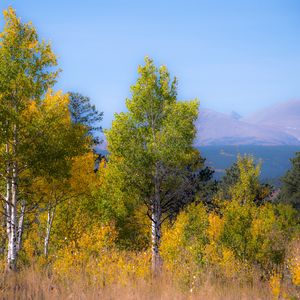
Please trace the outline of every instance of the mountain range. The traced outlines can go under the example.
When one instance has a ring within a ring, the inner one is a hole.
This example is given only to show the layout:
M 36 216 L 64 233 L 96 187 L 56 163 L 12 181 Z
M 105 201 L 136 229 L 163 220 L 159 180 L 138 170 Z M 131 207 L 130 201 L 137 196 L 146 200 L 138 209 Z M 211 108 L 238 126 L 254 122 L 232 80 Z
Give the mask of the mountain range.
M 247 117 L 243 117 L 234 111 L 229 114 L 222 113 L 212 110 L 200 107 L 198 120 L 196 122 L 197 134 L 194 144 L 196 147 L 207 146 L 219 146 L 226 145 L 230 146 L 243 145 L 278 146 L 286 145 L 295 146 L 300 146 L 300 100 L 295 100 L 280 103 L 257 112 Z M 103 142 L 98 149 L 106 150 L 106 138 L 102 136 Z
M 265 146 L 286 145 L 300 145 L 300 100 L 294 100 L 281 103 L 257 112 L 247 117 L 243 117 L 234 111 L 230 114 L 225 114 L 208 109 L 200 108 L 199 117 L 196 123 L 197 130 L 197 134 L 195 142 L 195 146 L 221 145 L 261 145 Z

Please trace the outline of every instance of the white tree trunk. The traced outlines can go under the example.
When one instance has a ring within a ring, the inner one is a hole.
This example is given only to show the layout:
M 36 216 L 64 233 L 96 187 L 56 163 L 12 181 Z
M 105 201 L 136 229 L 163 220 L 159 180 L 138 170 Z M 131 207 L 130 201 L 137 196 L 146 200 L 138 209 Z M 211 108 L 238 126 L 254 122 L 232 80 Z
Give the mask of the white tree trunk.
M 11 224 L 10 241 L 9 239 L 10 247 L 10 258 L 8 266 L 10 270 L 15 270 L 16 268 L 17 252 L 17 213 L 18 193 L 18 189 L 17 184 L 18 176 L 17 163 L 13 161 L 12 180 L 12 190 L 11 195 L 12 193 L 11 200 Z
M 21 209 L 18 222 L 17 237 L 17 253 L 21 250 L 22 244 L 22 239 L 24 223 L 24 219 L 26 204 L 24 200 L 22 200 L 21 205 Z
M 162 259 L 160 255 L 160 251 L 161 231 L 161 226 L 160 221 L 161 223 L 161 218 L 160 213 L 156 211 L 152 213 L 152 271 L 154 275 L 158 275 L 160 273 L 162 265 Z
M 152 221 L 151 219 L 152 225 L 152 271 L 154 276 L 159 275 L 161 271 L 162 265 L 162 259 L 160 255 L 161 230 L 161 224 L 162 212 L 161 208 L 160 189 L 158 177 L 158 171 L 156 171 L 155 180 L 155 191 L 154 200 L 152 206 Z
M 19 173 L 18 173 L 17 150 L 18 141 L 17 136 L 17 127 L 18 126 L 14 125 L 14 132 L 12 148 L 12 152 L 13 160 L 11 164 L 9 161 L 9 165 L 12 165 L 11 180 L 11 194 L 10 205 L 10 213 L 9 217 L 10 221 L 10 230 L 8 238 L 8 249 L 7 266 L 9 270 L 16 270 L 17 250 L 17 215 L 18 193 L 18 179 Z
M 55 211 L 56 207 L 52 208 L 51 205 L 48 210 L 47 217 L 46 232 L 44 242 L 44 255 L 47 259 L 48 255 L 48 253 L 50 238 L 51 231 L 54 218 L 55 214 Z
M 6 225 L 8 246 L 7 247 L 7 262 L 8 266 L 11 258 L 11 241 L 10 243 L 11 235 L 11 229 L 12 231 L 11 222 L 11 183 L 9 179 L 7 179 L 7 183 L 6 200 Z
M 11 233 L 12 229 L 11 218 L 11 166 L 9 161 L 7 162 L 6 173 L 6 202 L 5 206 L 6 210 L 5 209 L 6 217 L 6 226 L 8 243 L 7 244 L 7 266 L 9 267 L 10 262 L 11 258 Z M 6 144 L 6 153 L 8 157 L 9 155 L 10 150 L 8 144 Z

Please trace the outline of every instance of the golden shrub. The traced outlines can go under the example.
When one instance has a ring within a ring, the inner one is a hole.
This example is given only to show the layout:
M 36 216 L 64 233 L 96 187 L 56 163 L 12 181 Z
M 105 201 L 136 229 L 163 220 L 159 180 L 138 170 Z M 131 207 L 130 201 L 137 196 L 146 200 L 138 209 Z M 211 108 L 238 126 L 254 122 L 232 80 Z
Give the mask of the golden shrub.
M 280 273 L 274 272 L 271 276 L 269 280 L 270 287 L 273 295 L 274 299 L 278 299 L 280 295 L 281 289 L 281 283 L 282 277 Z
M 140 252 L 138 253 L 118 250 L 115 245 L 117 234 L 113 225 L 107 225 L 96 228 L 87 233 L 84 233 L 80 239 L 76 242 L 71 242 L 59 251 L 53 265 L 53 270 L 61 279 L 72 280 L 80 280 L 83 276 L 88 280 L 90 284 L 94 284 L 103 286 L 114 283 L 126 284 L 130 278 L 147 278 L 150 273 L 150 257 L 148 252 Z
M 290 256 L 288 260 L 288 266 L 290 271 L 293 284 L 297 286 L 300 286 L 300 239 L 296 240 L 291 243 L 291 247 Z

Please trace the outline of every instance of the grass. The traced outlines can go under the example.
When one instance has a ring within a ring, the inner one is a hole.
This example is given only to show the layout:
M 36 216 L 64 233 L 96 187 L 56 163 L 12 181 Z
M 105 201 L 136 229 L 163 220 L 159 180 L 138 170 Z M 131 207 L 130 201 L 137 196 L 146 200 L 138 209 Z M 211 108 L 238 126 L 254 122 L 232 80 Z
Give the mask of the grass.
M 114 284 L 104 287 L 97 283 L 92 285 L 86 280 L 84 274 L 79 281 L 69 281 L 61 282 L 47 272 L 38 271 L 32 267 L 14 274 L 3 274 L 0 284 L 0 291 L 1 299 L 67 299 L 86 299 L 90 300 L 97 299 L 120 299 L 124 300 L 139 299 L 148 300 L 153 299 L 179 300 L 183 299 L 224 300 L 260 299 L 265 300 L 272 299 L 271 293 L 267 284 L 258 282 L 242 286 L 233 282 L 221 283 L 213 282 L 212 278 L 203 281 L 199 287 L 184 292 L 176 286 L 170 277 L 162 275 L 160 278 L 154 278 L 150 280 L 137 280 L 129 282 L 125 285 L 118 284 Z

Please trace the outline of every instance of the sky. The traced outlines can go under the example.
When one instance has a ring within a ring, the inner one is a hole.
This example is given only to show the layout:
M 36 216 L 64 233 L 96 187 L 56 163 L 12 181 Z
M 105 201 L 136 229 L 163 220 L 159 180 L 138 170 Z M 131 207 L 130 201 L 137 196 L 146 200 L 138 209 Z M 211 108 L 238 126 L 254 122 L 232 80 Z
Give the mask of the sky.
M 24 22 L 32 21 L 42 39 L 51 41 L 54 51 L 59 56 L 59 67 L 63 70 L 55 88 L 66 92 L 75 91 L 89 97 L 99 110 L 104 112 L 103 128 L 109 128 L 114 114 L 125 110 L 125 99 L 130 96 L 130 87 L 137 78 L 137 66 L 142 64 L 146 55 L 152 57 L 157 66 L 165 64 L 172 75 L 177 77 L 179 82 L 178 91 L 179 100 L 199 99 L 202 107 L 226 113 L 235 111 L 244 116 L 279 102 L 300 98 L 300 0 L 219 0 L 177 1 L 162 0 L 158 1 L 130 0 L 72 0 L 0 0 L 0 10 L 12 5 Z M 0 19 L 1 31 L 4 24 L 3 15 Z

